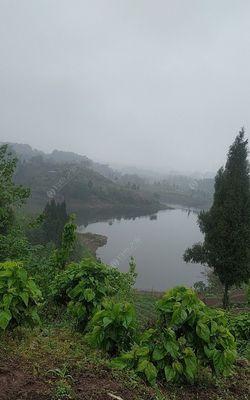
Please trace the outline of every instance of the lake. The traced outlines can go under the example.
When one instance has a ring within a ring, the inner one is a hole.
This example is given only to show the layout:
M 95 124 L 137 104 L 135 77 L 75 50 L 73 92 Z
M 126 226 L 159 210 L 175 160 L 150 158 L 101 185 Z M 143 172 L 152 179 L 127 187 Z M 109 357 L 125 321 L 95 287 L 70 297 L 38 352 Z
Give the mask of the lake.
M 106 235 L 108 240 L 106 245 L 98 249 L 97 254 L 104 263 L 116 265 L 121 271 L 127 271 L 130 257 L 134 256 L 136 260 L 138 275 L 136 285 L 138 289 L 161 291 L 177 285 L 185 285 L 192 286 L 195 281 L 205 280 L 204 272 L 205 268 L 196 264 L 187 264 L 183 261 L 182 256 L 185 249 L 194 243 L 203 239 L 197 224 L 197 213 L 178 209 L 160 211 L 152 216 L 137 217 L 132 219 L 124 219 L 124 218 L 92 223 L 87 226 L 81 226 L 79 230 L 82 232 L 88 232 Z

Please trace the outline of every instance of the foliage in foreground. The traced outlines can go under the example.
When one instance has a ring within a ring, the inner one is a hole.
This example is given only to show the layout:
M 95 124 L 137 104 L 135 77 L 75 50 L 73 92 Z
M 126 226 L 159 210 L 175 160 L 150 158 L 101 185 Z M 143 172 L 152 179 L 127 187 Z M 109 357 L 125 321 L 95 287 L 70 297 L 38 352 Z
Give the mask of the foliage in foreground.
M 131 367 L 140 375 L 146 378 L 150 384 L 154 384 L 157 378 L 163 380 L 170 382 L 176 382 L 185 381 L 192 382 L 196 379 L 198 372 L 200 366 L 210 367 L 212 373 L 219 374 L 228 375 L 236 358 L 236 346 L 234 338 L 226 326 L 227 321 L 223 312 L 210 309 L 202 302 L 198 299 L 197 295 L 192 289 L 188 289 L 184 287 L 177 287 L 167 292 L 157 304 L 158 318 L 156 327 L 145 331 L 140 340 L 130 352 L 124 354 L 115 360 L 114 364 L 121 368 Z
M 234 334 L 235 338 L 242 340 L 246 340 L 246 341 L 250 340 L 250 314 L 249 312 L 245 312 L 235 316 L 231 316 L 229 319 L 229 325 L 230 331 Z
M 104 265 L 97 262 L 91 259 L 86 259 L 79 263 L 80 264 L 74 263 L 70 264 L 63 272 L 56 277 L 52 287 L 52 294 L 56 302 L 67 306 L 68 312 L 76 321 L 79 328 L 84 329 L 87 323 L 92 316 L 94 312 L 101 303 L 105 296 L 109 295 L 110 291 L 107 279 L 107 271 Z
M 230 330 L 233 334 L 236 339 L 237 347 L 238 354 L 248 359 L 250 359 L 250 314 L 249 312 L 245 312 L 237 315 L 230 315 L 228 318 L 229 321 L 228 324 Z
M 104 264 L 92 259 L 85 259 L 78 263 L 72 263 L 62 272 L 58 274 L 52 286 L 52 294 L 55 300 L 58 304 L 62 304 L 66 306 L 69 313 L 77 323 L 78 328 L 84 330 L 87 324 L 94 314 L 100 307 L 104 299 L 107 297 L 117 296 L 118 299 L 121 292 L 123 297 L 129 294 L 133 280 L 130 273 L 125 273 L 119 272 L 116 268 L 112 268 Z
M 40 291 L 37 287 L 33 279 L 29 278 L 27 273 L 20 263 L 16 262 L 5 262 L 0 264 L 0 329 L 4 330 L 8 328 L 11 329 L 17 326 L 24 325 L 32 326 L 39 322 L 39 317 L 37 312 L 37 308 L 42 297 Z
M 89 340 L 92 345 L 105 351 L 111 356 L 116 355 L 122 352 L 130 349 L 134 341 L 136 328 L 135 311 L 133 305 L 127 302 L 122 302 L 118 303 L 113 300 L 108 300 L 103 303 L 102 309 L 98 311 L 93 317 L 91 321 L 91 332 L 89 335 Z

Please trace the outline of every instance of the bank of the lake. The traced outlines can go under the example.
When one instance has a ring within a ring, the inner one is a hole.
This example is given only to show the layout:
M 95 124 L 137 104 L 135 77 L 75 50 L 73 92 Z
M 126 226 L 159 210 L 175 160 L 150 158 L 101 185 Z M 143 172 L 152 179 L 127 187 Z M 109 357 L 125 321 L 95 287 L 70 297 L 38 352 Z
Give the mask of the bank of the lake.
M 96 253 L 98 248 L 103 246 L 107 244 L 107 240 L 108 240 L 107 236 L 102 235 L 88 232 L 84 233 L 78 233 L 80 232 L 77 233 L 78 241 L 84 246 L 82 247 L 86 247 L 95 258 L 97 255 Z

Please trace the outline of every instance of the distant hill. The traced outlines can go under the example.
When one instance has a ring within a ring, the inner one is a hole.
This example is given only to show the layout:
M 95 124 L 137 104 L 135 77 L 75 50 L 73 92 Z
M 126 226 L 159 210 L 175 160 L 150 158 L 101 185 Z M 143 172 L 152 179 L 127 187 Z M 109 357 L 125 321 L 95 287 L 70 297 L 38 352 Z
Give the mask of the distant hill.
M 155 197 L 153 194 L 139 189 L 138 187 L 128 188 L 117 182 L 118 179 L 116 173 L 108 166 L 96 163 L 85 156 L 81 156 L 70 152 L 64 152 L 56 150 L 49 154 L 33 149 L 28 145 L 16 144 L 10 144 L 10 149 L 15 153 L 19 160 L 15 178 L 16 183 L 21 184 L 31 189 L 31 196 L 27 204 L 27 210 L 34 212 L 40 212 L 46 203 L 50 198 L 54 198 L 58 201 L 65 200 L 70 212 L 74 212 L 78 215 L 90 215 L 109 216 L 129 212 L 146 213 L 154 212 L 164 207 Z M 100 174 L 97 170 L 104 172 Z
M 33 148 L 28 144 L 22 144 L 16 143 L 6 142 L 9 146 L 9 147 L 13 153 L 17 156 L 20 161 L 27 161 L 33 158 L 39 156 L 44 160 L 54 163 L 65 163 L 70 164 L 75 163 L 79 163 L 102 174 L 104 176 L 113 179 L 120 175 L 118 172 L 116 172 L 106 164 L 103 164 L 95 162 L 84 155 L 80 155 L 76 153 L 66 151 L 54 150 L 50 153 L 46 153 L 42 151 Z
M 142 213 L 148 213 L 157 211 L 167 205 L 178 205 L 188 207 L 207 208 L 211 205 L 214 188 L 214 178 L 204 178 L 197 173 L 196 177 L 175 174 L 155 175 L 144 169 L 142 173 L 139 169 L 133 172 L 133 168 L 122 172 L 114 170 L 106 164 L 97 163 L 86 156 L 71 152 L 55 150 L 48 154 L 33 148 L 27 144 L 9 143 L 10 150 L 19 158 L 18 168 L 15 179 L 19 183 L 31 188 L 32 196 L 28 203 L 28 210 L 37 211 L 42 209 L 49 198 L 55 196 L 58 201 L 65 199 L 70 210 L 77 213 L 99 215 L 99 219 L 104 216 L 114 216 L 114 214 L 120 214 L 125 211 L 133 216 Z

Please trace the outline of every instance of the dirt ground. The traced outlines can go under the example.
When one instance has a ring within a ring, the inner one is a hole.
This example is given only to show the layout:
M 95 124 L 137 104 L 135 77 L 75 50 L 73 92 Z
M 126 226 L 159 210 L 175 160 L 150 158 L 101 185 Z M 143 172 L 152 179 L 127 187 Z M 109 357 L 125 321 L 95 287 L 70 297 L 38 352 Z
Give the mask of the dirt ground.
M 246 400 L 250 398 L 249 372 L 245 361 L 238 362 L 237 373 L 225 382 L 220 384 L 210 383 L 194 385 L 176 386 L 171 386 L 162 388 L 162 394 L 164 397 L 157 397 L 152 389 L 145 386 L 145 391 L 141 385 L 139 389 L 133 388 L 126 388 L 123 382 L 113 377 L 109 369 L 94 370 L 87 369 L 72 375 L 73 377 L 72 384 L 74 392 L 72 399 L 83 400 L 110 400 L 114 399 L 125 400 L 156 400 L 171 399 L 192 400 L 196 399 L 203 400 L 218 399 L 229 400 L 233 399 Z M 53 395 L 57 379 L 50 376 L 31 375 L 25 367 L 19 364 L 14 360 L 5 362 L 1 359 L 0 368 L 0 400 L 44 400 L 59 399 Z M 60 397 L 60 399 L 70 399 L 70 397 Z

